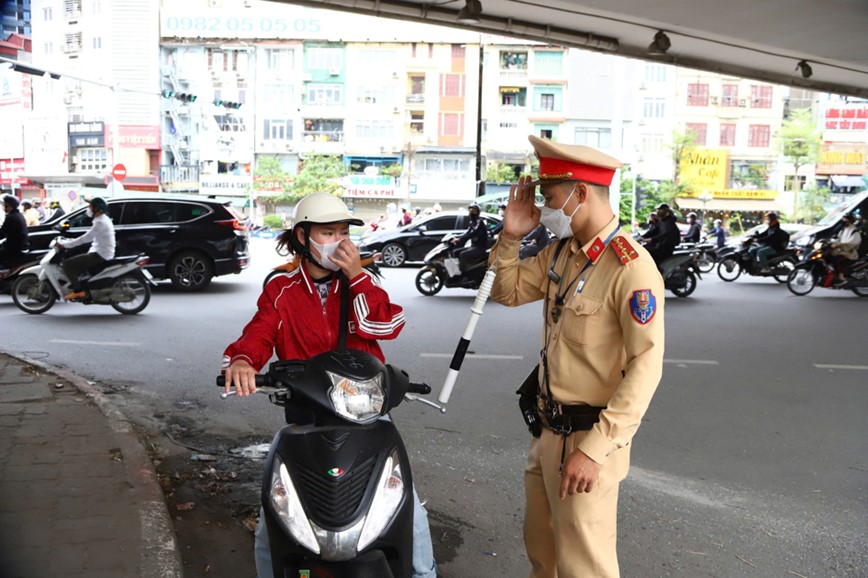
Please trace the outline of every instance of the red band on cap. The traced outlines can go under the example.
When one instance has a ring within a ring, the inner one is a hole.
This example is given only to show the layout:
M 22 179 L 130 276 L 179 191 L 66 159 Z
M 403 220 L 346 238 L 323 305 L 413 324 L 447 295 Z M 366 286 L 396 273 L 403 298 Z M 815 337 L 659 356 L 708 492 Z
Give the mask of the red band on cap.
M 540 161 L 539 177 L 542 179 L 550 179 L 554 178 L 580 180 L 604 186 L 610 186 L 614 176 L 615 170 L 613 169 L 558 159 L 542 157 Z

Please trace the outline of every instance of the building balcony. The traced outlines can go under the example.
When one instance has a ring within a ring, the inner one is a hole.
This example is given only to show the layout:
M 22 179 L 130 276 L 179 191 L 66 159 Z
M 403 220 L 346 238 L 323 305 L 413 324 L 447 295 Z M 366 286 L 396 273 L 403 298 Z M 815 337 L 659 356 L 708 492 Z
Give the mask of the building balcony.
M 499 74 L 502 79 L 508 79 L 527 78 L 528 74 L 527 69 L 519 69 L 500 69 Z
M 423 104 L 425 101 L 425 94 L 409 94 L 406 98 L 406 103 L 411 104 Z
M 199 182 L 199 167 L 196 165 L 160 165 L 160 183 L 186 182 Z

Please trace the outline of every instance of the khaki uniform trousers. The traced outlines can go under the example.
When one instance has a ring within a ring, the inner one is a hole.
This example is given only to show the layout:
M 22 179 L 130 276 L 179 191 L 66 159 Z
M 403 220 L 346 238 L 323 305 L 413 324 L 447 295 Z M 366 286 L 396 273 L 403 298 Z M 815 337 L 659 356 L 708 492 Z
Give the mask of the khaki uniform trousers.
M 618 578 L 620 574 L 616 550 L 616 527 L 619 484 L 626 476 L 629 466 L 629 446 L 612 452 L 600 470 L 599 482 L 590 493 L 578 493 L 560 500 L 559 493 L 561 480 L 559 473 L 563 444 L 566 443 L 566 457 L 570 454 L 587 433 L 583 431 L 573 433 L 565 439 L 547 428 L 543 428 L 541 437 L 532 441 L 525 472 L 526 508 L 524 530 L 525 547 L 532 566 L 530 578 Z

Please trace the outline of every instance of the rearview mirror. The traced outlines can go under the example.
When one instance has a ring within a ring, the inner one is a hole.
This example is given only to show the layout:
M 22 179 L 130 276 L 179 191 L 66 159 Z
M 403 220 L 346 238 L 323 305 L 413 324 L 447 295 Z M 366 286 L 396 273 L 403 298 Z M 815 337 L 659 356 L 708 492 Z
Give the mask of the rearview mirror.
M 422 225 L 417 229 L 420 234 L 421 234 L 428 231 L 428 230 L 427 226 L 423 225 Z
M 54 229 L 59 231 L 62 232 L 68 231 L 70 228 L 70 224 L 68 220 L 64 220 L 53 227 Z

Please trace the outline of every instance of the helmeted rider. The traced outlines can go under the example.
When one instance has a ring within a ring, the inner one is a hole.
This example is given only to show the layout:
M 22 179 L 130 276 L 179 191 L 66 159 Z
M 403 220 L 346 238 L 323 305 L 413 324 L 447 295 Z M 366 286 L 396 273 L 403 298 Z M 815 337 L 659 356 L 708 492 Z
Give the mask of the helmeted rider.
M 766 220 L 767 228 L 760 233 L 750 236 L 746 241 L 752 243 L 749 249 L 749 253 L 753 256 L 756 261 L 758 272 L 763 274 L 771 272 L 768 263 L 768 259 L 778 254 L 786 249 L 789 241 L 789 235 L 781 228 L 779 218 L 777 213 L 771 211 L 766 213 Z
M 5 243 L 0 249 L 0 269 L 13 267 L 21 262 L 29 248 L 29 235 L 25 218 L 19 210 L 20 200 L 16 197 L 9 194 L 3 196 L 3 206 L 5 213 L 5 219 L 0 227 L 0 239 L 5 239 Z
M 701 234 L 701 229 L 700 225 L 697 221 L 697 216 L 695 212 L 690 212 L 687 216 L 688 230 L 683 239 L 685 243 L 699 243 Z
M 83 298 L 87 295 L 82 289 L 79 279 L 82 274 L 89 269 L 100 265 L 114 258 L 116 245 L 114 226 L 108 215 L 108 203 L 100 197 L 90 199 L 86 214 L 92 218 L 92 227 L 77 239 L 66 239 L 58 238 L 57 243 L 63 250 L 91 243 L 91 247 L 87 253 L 68 258 L 63 261 L 63 268 L 71 284 L 71 292 L 64 297 L 66 300 Z
M 37 210 L 33 206 L 32 202 L 25 199 L 20 202 L 20 208 L 25 220 L 27 226 L 30 227 L 37 226 L 40 221 L 40 216 Z
M 468 207 L 470 222 L 466 231 L 459 237 L 452 240 L 450 244 L 461 247 L 469 240 L 471 241 L 471 247 L 455 249 L 452 254 L 458 257 L 460 266 L 462 271 L 466 271 L 475 264 L 484 261 L 488 246 L 489 232 L 484 221 L 480 218 L 481 208 L 477 203 L 471 203 Z
M 646 248 L 653 258 L 658 267 L 669 257 L 673 254 L 675 247 L 680 243 L 680 234 L 674 214 L 669 204 L 662 203 L 657 206 L 656 211 L 659 218 L 659 229 L 657 234 L 647 239 L 646 244 Z
M 228 390 L 232 385 L 241 397 L 255 392 L 255 377 L 275 353 L 279 359 L 307 359 L 337 348 L 340 330 L 342 292 L 348 291 L 350 302 L 347 312 L 347 348 L 365 351 L 386 362 L 378 340 L 396 338 L 405 325 L 403 309 L 390 301 L 389 296 L 362 267 L 359 251 L 349 237 L 349 225 L 363 226 L 363 221 L 353 216 L 340 198 L 327 193 L 311 193 L 296 205 L 292 227 L 280 234 L 277 249 L 288 249 L 296 258 L 297 267 L 285 274 L 274 277 L 265 287 L 257 303 L 257 312 L 244 329 L 241 337 L 227 347 L 223 355 L 223 366 Z M 427 518 L 414 489 L 413 578 L 437 578 Z M 273 576 L 268 536 L 262 515 L 260 522 L 256 529 L 254 551 L 258 578 Z M 295 419 L 292 406 L 286 406 L 287 420 Z
M 726 233 L 721 219 L 716 219 L 713 223 L 713 228 L 708 232 L 709 237 L 715 237 L 716 241 L 716 245 L 718 249 L 722 248 L 725 244 Z

